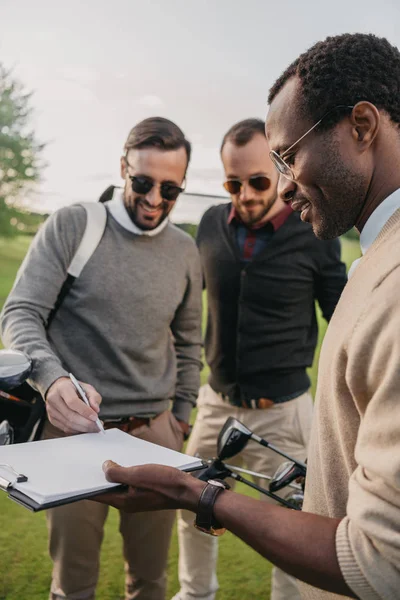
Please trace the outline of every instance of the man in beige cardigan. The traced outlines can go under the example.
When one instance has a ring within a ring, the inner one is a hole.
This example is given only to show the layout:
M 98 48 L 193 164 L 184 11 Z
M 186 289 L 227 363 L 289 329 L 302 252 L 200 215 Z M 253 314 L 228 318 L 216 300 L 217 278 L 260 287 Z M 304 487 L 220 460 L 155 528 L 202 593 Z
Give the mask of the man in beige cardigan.
M 272 159 L 280 172 L 279 193 L 311 224 L 316 235 L 324 240 L 339 236 L 355 225 L 361 233 L 362 257 L 353 270 L 329 326 L 321 354 L 315 416 L 311 442 L 304 511 L 299 513 L 222 490 L 182 473 L 155 466 L 125 469 L 106 462 L 105 469 L 108 479 L 132 485 L 128 494 L 103 499 L 132 511 L 183 507 L 210 517 L 210 525 L 227 527 L 269 560 L 304 582 L 304 598 L 333 598 L 337 595 L 368 600 L 400 598 L 400 163 L 400 52 L 386 40 L 363 34 L 345 34 L 318 43 L 289 66 L 271 89 L 266 129 Z

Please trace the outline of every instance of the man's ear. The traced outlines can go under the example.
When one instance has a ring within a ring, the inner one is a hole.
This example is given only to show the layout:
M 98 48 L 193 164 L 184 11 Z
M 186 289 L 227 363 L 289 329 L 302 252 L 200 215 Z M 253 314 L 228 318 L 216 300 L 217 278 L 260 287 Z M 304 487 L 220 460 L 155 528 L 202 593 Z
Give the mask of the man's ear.
M 121 178 L 125 180 L 127 172 L 127 167 L 126 160 L 125 156 L 122 156 L 120 160 L 120 170 Z
M 353 136 L 355 141 L 361 146 L 362 150 L 368 149 L 375 139 L 379 130 L 381 117 L 378 109 L 372 103 L 365 101 L 361 101 L 356 104 L 352 110 L 351 119 Z

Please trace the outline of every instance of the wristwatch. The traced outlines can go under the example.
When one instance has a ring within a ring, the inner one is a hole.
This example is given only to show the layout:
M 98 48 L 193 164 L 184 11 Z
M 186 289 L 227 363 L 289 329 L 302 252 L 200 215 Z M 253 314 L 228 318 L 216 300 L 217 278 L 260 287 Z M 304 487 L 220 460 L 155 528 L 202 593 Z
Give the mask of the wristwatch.
M 209 479 L 203 490 L 198 503 L 196 518 L 194 524 L 196 528 L 205 533 L 215 536 L 219 536 L 225 533 L 226 529 L 222 527 L 214 517 L 213 512 L 214 505 L 217 497 L 222 491 L 230 489 L 230 486 L 225 481 L 218 479 Z

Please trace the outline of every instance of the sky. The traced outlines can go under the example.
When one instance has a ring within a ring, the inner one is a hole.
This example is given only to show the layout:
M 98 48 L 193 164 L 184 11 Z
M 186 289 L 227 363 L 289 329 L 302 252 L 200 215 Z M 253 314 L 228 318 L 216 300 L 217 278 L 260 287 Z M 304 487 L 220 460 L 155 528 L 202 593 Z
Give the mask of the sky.
M 223 135 L 232 124 L 246 117 L 266 117 L 268 90 L 287 65 L 315 42 L 328 36 L 348 32 L 371 32 L 385 37 L 400 48 L 400 2 L 396 0 L 337 0 L 333 3 L 324 0 L 165 0 L 69 0 L 61 3 L 53 0 L 0 0 L 0 60 L 33 94 L 31 102 L 33 109 L 32 122 L 39 140 L 46 143 L 44 158 L 47 164 L 41 181 L 31 201 L 37 209 L 47 212 L 77 201 L 96 200 L 107 185 L 121 183 L 119 176 L 119 160 L 129 129 L 141 119 L 152 116 L 167 116 L 179 125 L 193 144 L 193 157 L 188 175 L 187 190 L 193 193 L 224 194 L 219 148 Z M 179 200 L 175 209 L 175 220 L 179 220 Z

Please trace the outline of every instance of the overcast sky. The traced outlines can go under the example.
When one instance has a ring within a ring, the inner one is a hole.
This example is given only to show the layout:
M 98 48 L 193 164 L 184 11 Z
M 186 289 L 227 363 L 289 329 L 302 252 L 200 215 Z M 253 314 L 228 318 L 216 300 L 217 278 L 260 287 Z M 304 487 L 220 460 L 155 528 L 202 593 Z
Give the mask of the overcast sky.
M 161 115 L 175 120 L 192 142 L 194 149 L 187 187 L 192 192 L 223 194 L 218 148 L 223 134 L 235 121 L 252 116 L 265 117 L 267 110 L 266 100 L 270 86 L 289 63 L 316 41 L 330 35 L 346 32 L 371 32 L 384 36 L 400 47 L 400 1 L 338 0 L 334 2 L 322 0 L 123 0 L 68 0 L 61 3 L 54 0 L 0 0 L 0 59 L 34 94 L 32 102 L 35 109 L 34 122 L 38 138 L 48 143 L 44 156 L 48 164 L 40 186 L 38 199 L 42 210 L 51 210 L 72 202 L 95 199 L 108 184 L 119 183 L 119 157 L 129 129 L 138 121 L 149 116 Z

